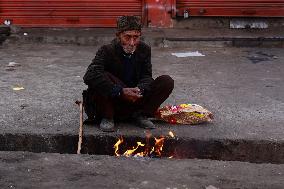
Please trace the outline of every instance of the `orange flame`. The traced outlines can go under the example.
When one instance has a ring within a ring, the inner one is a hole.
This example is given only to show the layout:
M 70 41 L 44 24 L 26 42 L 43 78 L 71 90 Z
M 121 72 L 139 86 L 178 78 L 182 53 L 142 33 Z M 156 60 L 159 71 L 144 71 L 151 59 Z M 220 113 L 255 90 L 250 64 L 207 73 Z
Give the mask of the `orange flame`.
M 137 146 L 135 148 L 134 146 L 132 150 L 128 150 L 122 155 L 128 157 L 136 153 L 134 153 L 139 147 L 140 146 L 144 146 L 146 145 L 140 142 L 137 142 Z
M 123 144 L 123 138 L 120 138 L 116 143 L 114 146 L 115 150 L 115 156 L 120 156 L 119 152 L 118 154 L 119 146 L 122 142 Z
M 124 153 L 120 154 L 119 153 L 119 147 L 123 142 L 123 138 L 119 138 L 115 145 L 114 146 L 115 152 L 115 156 L 127 156 L 125 157 L 133 156 L 137 157 L 156 156 L 161 157 L 162 155 L 163 147 L 165 139 L 164 135 L 159 138 L 155 138 L 154 136 L 155 142 L 154 146 L 150 146 L 150 137 L 152 136 L 150 132 L 149 134 L 147 131 L 146 136 L 146 144 L 145 144 L 141 142 L 137 142 L 137 145 L 132 147 L 132 148 L 125 151 Z M 170 130 L 169 135 L 169 136 L 174 137 L 173 131 L 172 133 Z M 143 149 L 142 151 L 140 150 Z
M 162 150 L 163 150 L 163 146 L 165 138 L 163 137 L 162 137 L 158 139 L 156 137 L 155 140 L 155 146 L 154 146 L 156 154 L 159 156 L 161 156 Z

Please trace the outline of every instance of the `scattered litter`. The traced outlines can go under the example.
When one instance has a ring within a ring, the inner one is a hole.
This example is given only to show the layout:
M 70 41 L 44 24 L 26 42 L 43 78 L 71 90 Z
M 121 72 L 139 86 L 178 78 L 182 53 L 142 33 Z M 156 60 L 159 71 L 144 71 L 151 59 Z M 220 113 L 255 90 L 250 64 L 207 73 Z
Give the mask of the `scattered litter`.
M 14 92 L 15 91 L 24 90 L 24 87 L 17 86 L 19 87 L 13 87 Z
M 181 57 L 193 57 L 204 56 L 206 55 L 202 55 L 204 54 L 197 52 L 199 51 L 195 51 L 193 52 L 178 53 L 172 53 L 172 55 L 180 58 Z
M 29 34 L 25 33 L 22 35 L 26 36 Z
M 206 189 L 218 189 L 218 188 L 212 185 L 210 185 L 205 188 Z
M 75 76 L 78 78 L 80 78 L 80 76 Z
M 9 67 L 13 67 L 22 66 L 18 63 L 14 62 L 8 62 L 10 63 L 6 66 Z

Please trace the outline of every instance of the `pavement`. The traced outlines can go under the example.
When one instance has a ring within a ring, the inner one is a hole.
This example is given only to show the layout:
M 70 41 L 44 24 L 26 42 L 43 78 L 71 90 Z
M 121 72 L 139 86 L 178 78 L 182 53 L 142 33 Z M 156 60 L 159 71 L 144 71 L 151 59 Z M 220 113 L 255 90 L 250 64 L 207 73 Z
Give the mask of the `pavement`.
M 253 164 L 242 162 L 232 162 L 201 160 L 190 160 L 186 159 L 182 160 L 141 158 L 131 158 L 104 156 L 49 154 L 44 153 L 39 154 L 24 152 L 0 152 L 0 182 L 1 188 L 38 188 L 42 189 L 49 188 L 66 188 L 71 189 L 80 188 L 84 189 L 91 188 L 104 188 L 108 189 L 115 188 L 140 189 L 154 189 L 158 188 L 163 189 L 229 189 L 250 189 L 254 188 L 261 189 L 282 189 L 284 182 L 283 176 L 284 165 L 260 164 Z
M 215 117 L 214 123 L 196 126 L 185 126 L 157 123 L 160 127 L 155 132 L 163 132 L 172 129 L 179 137 L 245 139 L 283 141 L 284 106 L 283 101 L 284 88 L 283 49 L 279 48 L 200 48 L 196 49 L 188 48 L 153 48 L 152 58 L 154 78 L 162 74 L 171 75 L 175 81 L 175 88 L 172 94 L 164 104 L 196 103 L 202 105 L 214 113 Z M 1 85 L 1 133 L 30 133 L 73 134 L 77 133 L 79 118 L 79 111 L 75 101 L 81 98 L 82 90 L 87 88 L 83 82 L 82 78 L 98 47 L 48 44 L 13 44 L 1 47 L 1 75 L 0 79 Z M 133 135 L 141 134 L 145 130 L 129 125 L 123 125 L 119 126 L 118 134 L 127 133 Z M 206 56 L 196 57 L 178 58 L 172 55 L 173 52 L 184 52 L 187 51 L 198 51 Z M 96 127 L 86 127 L 86 133 L 95 134 L 101 133 Z M 7 66 L 11 61 L 20 64 L 11 70 Z M 15 86 L 24 87 L 24 90 L 14 91 Z
M 154 136 L 167 135 L 168 131 L 173 131 L 178 139 L 185 141 L 196 141 L 200 153 L 207 153 L 206 141 L 213 141 L 214 146 L 208 150 L 221 155 L 225 149 L 228 157 L 215 159 L 248 161 L 264 163 L 258 164 L 239 162 L 227 162 L 207 160 L 156 160 L 138 161 L 125 159 L 121 160 L 106 156 L 35 154 L 26 154 L 33 160 L 22 160 L 37 171 L 32 177 L 28 177 L 27 166 L 21 163 L 19 152 L 0 152 L 1 172 L 10 173 L 5 176 L 1 176 L 0 183 L 22 186 L 22 188 L 39 187 L 34 182 L 40 183 L 44 187 L 52 186 L 59 188 L 78 186 L 87 188 L 93 186 L 90 181 L 95 178 L 102 178 L 91 171 L 90 167 L 83 167 L 80 175 L 73 176 L 70 170 L 75 170 L 79 161 L 78 167 L 87 162 L 87 158 L 94 158 L 93 163 L 101 162 L 101 170 L 110 170 L 110 174 L 104 174 L 107 180 L 93 181 L 104 188 L 118 186 L 122 188 L 201 188 L 211 185 L 222 188 L 270 188 L 283 188 L 283 176 L 277 177 L 278 170 L 283 170 L 282 166 L 284 158 L 284 131 L 283 127 L 284 119 L 284 63 L 284 57 L 283 48 L 262 48 L 258 47 L 242 48 L 219 46 L 213 46 L 182 47 L 156 46 L 152 48 L 153 77 L 163 74 L 171 75 L 175 81 L 175 89 L 169 98 L 163 105 L 171 104 L 192 103 L 202 105 L 213 113 L 216 119 L 211 123 L 193 126 L 183 125 L 173 125 L 161 122 L 155 122 L 159 129 L 151 131 Z M 0 48 L 0 126 L 0 150 L 11 151 L 16 150 L 38 152 L 54 152 L 51 148 L 57 147 L 59 153 L 66 153 L 64 147 L 72 145 L 71 154 L 76 148 L 77 136 L 79 124 L 79 110 L 74 101 L 81 99 L 82 90 L 86 89 L 82 79 L 87 67 L 96 53 L 98 46 L 88 46 L 69 44 L 39 43 L 14 43 L 7 41 Z M 107 137 L 117 138 L 120 136 L 145 138 L 145 131 L 132 123 L 120 123 L 116 125 L 117 131 L 113 133 L 104 133 L 99 130 L 97 125 L 84 126 L 84 135 L 101 139 Z M 170 53 L 196 51 L 206 56 L 179 58 L 174 56 Z M 191 181 L 190 173 L 195 165 L 197 172 L 205 171 L 205 176 L 200 175 Z M 148 173 L 139 180 L 139 174 L 135 174 L 134 166 Z M 51 157 L 51 164 L 44 166 L 40 164 Z M 85 177 L 83 169 L 90 170 L 90 176 Z M 227 171 L 220 169 L 223 165 L 232 167 Z M 153 176 L 161 174 L 161 179 L 155 180 Z M 223 182 L 212 176 L 219 174 Z M 121 178 L 129 178 L 123 186 Z M 68 175 L 69 180 L 65 182 L 63 173 Z M 238 154 L 238 158 L 230 158 L 233 153 Z M 16 87 L 23 87 L 23 90 L 12 90 Z M 48 139 L 53 138 L 60 138 L 55 142 Z M 116 168 L 111 173 L 112 162 Z M 155 167 L 154 172 L 150 174 L 151 167 Z M 66 166 L 57 166 L 66 161 Z M 173 167 L 169 172 L 167 165 Z M 185 143 L 186 148 L 193 147 Z M 46 184 L 44 178 L 50 179 Z M 25 185 L 26 178 L 30 181 Z M 238 170 L 233 175 L 232 170 Z M 75 139 L 68 143 L 70 138 Z M 13 180 L 10 175 L 16 176 Z M 88 139 L 85 143 L 92 142 Z M 225 147 L 229 144 L 230 148 Z

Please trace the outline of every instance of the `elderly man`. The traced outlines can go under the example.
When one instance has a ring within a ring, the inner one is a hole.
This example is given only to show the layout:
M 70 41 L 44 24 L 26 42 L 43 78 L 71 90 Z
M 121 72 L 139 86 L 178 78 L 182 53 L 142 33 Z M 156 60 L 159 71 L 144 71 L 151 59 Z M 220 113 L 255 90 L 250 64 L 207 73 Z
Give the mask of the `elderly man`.
M 102 46 L 97 52 L 95 57 L 89 66 L 84 76 L 84 81 L 88 86 L 88 90 L 83 92 L 83 98 L 85 110 L 88 117 L 87 121 L 93 121 L 95 116 L 97 120 L 100 120 L 100 130 L 110 132 L 114 131 L 114 120 L 122 118 L 130 118 L 140 127 L 147 129 L 152 129 L 156 127 L 147 117 L 152 116 L 163 102 L 168 98 L 172 91 L 174 86 L 174 81 L 170 76 L 166 75 L 160 76 L 154 80 L 152 77 L 151 50 L 149 46 L 140 40 L 141 36 L 141 22 L 138 16 L 122 16 L 117 19 L 117 30 L 116 37 L 110 44 Z

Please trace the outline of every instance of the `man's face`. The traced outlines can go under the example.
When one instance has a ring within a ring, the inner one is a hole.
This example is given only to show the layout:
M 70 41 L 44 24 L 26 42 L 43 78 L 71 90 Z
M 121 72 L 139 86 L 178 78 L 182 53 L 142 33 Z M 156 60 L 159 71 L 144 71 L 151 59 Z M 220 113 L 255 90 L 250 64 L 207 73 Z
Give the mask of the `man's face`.
M 120 41 L 121 45 L 122 46 L 124 51 L 129 54 L 129 53 L 133 54 L 136 49 L 136 48 L 140 41 L 141 32 L 136 30 L 132 30 L 128 31 L 125 31 L 118 34 L 118 37 Z

